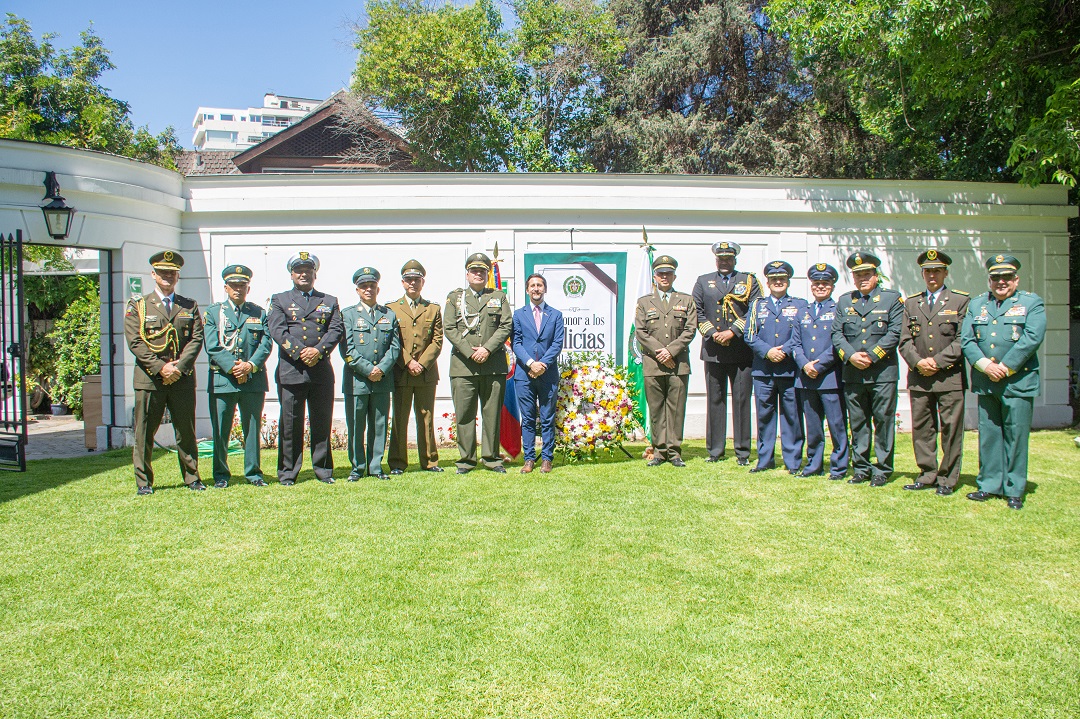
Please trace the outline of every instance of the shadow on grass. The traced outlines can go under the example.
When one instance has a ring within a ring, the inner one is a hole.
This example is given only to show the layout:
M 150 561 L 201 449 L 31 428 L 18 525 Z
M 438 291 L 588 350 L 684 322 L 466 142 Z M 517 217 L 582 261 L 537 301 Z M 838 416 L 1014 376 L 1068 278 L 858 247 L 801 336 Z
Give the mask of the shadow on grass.
M 27 462 L 27 471 L 23 473 L 16 472 L 0 474 L 0 504 L 88 478 L 104 472 L 115 470 L 132 464 L 131 450 L 118 449 L 92 456 L 64 459 L 49 459 L 31 460 Z M 154 456 L 158 460 L 164 453 Z M 134 481 L 132 477 L 132 486 L 134 492 Z

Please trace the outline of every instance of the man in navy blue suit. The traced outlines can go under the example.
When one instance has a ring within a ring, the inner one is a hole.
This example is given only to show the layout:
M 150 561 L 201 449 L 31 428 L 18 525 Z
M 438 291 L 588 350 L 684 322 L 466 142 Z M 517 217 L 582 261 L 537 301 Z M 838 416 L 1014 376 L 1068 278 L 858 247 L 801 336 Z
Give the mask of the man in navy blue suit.
M 564 338 L 563 313 L 550 307 L 544 300 L 547 289 L 545 277 L 534 273 L 526 279 L 526 288 L 530 302 L 513 313 L 512 330 L 512 344 L 516 360 L 514 376 L 515 387 L 521 416 L 522 438 L 525 462 L 521 472 L 526 475 L 534 470 L 536 461 L 535 432 L 538 407 L 541 429 L 542 444 L 540 472 L 547 473 L 552 469 L 555 441 L 555 412 L 560 374 L 556 362 L 562 349 Z
M 808 272 L 813 299 L 802 313 L 797 324 L 797 343 L 794 348 L 794 358 L 798 369 L 795 386 L 799 394 L 805 420 L 807 462 L 800 475 L 805 477 L 822 475 L 824 471 L 824 430 L 826 420 L 833 447 L 829 461 L 829 480 L 841 480 L 846 474 L 849 457 L 846 416 L 843 394 L 842 365 L 837 356 L 832 341 L 831 329 L 835 319 L 836 303 L 831 297 L 839 274 L 837 269 L 825 263 L 817 263 Z
M 798 319 L 806 308 L 806 300 L 790 297 L 787 292 L 794 269 L 789 263 L 778 260 L 769 263 L 764 269 L 770 296 L 758 298 L 751 306 L 751 315 L 747 325 L 748 343 L 754 355 L 752 366 L 753 390 L 756 401 L 758 432 L 758 457 L 756 465 L 749 472 L 758 472 L 775 468 L 774 451 L 776 440 L 777 413 L 779 416 L 782 455 L 785 466 L 791 474 L 799 474 L 804 438 L 802 415 L 795 388 L 796 365 L 793 356 Z

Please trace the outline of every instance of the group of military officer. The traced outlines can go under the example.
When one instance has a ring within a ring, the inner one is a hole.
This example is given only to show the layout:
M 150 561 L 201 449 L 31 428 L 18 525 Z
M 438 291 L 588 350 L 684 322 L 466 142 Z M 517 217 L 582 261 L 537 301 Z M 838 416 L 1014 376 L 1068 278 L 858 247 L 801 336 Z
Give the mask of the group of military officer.
M 125 319 L 126 338 L 136 361 L 134 466 L 139 495 L 153 494 L 152 441 L 167 408 L 173 421 L 179 460 L 185 483 L 193 490 L 206 489 L 199 476 L 195 430 L 195 359 L 204 344 L 209 360 L 209 394 L 213 441 L 213 486 L 226 488 L 231 478 L 227 458 L 234 415 L 239 406 L 244 450 L 244 477 L 255 486 L 266 486 L 260 464 L 260 424 L 268 382 L 265 366 L 274 343 L 278 348 L 277 384 L 280 407 L 277 479 L 284 486 L 294 485 L 302 466 L 303 445 L 308 439 L 315 478 L 327 483 L 334 482 L 330 441 L 336 377 L 328 356 L 336 346 L 346 366 L 341 386 L 345 402 L 350 480 L 402 474 L 408 465 L 407 435 L 410 409 L 415 416 L 420 469 L 440 473 L 434 429 L 435 390 L 439 377 L 437 362 L 445 336 L 440 306 L 422 297 L 426 269 L 414 259 L 400 269 L 404 296 L 386 306 L 377 302 L 381 275 L 374 267 L 361 267 L 352 277 L 359 303 L 341 310 L 337 298 L 315 289 L 319 258 L 303 250 L 286 263 L 294 287 L 271 298 L 269 311 L 247 300 L 252 271 L 244 265 L 230 265 L 222 272 L 226 301 L 211 304 L 203 314 L 195 301 L 174 292 L 184 260 L 178 252 L 163 251 L 150 258 L 155 290 L 128 303 Z M 446 308 L 448 323 L 445 334 L 453 346 L 450 373 L 461 457 L 456 470 L 463 474 L 477 466 L 475 424 L 478 403 L 484 420 L 480 459 L 492 471 L 505 472 L 498 450 L 499 415 L 507 378 L 507 356 L 503 346 L 511 331 L 511 312 L 505 293 L 486 286 L 493 262 L 481 252 L 466 260 L 468 286 L 450 293 Z M 389 475 L 382 469 L 389 434 Z M 387 427 L 393 401 L 393 427 Z
M 1003 495 L 1011 508 L 1022 509 L 1027 470 L 1027 436 L 1040 383 L 1037 352 L 1046 330 L 1043 300 L 1018 288 L 1020 261 L 1008 254 L 987 259 L 990 292 L 974 297 L 946 286 L 951 257 L 933 248 L 918 256 L 925 288 L 907 298 L 880 285 L 880 259 L 868 252 L 853 252 L 846 260 L 856 289 L 832 299 L 839 271 L 821 262 L 808 270 L 813 302 L 787 295 L 794 268 L 782 259 L 766 264 L 764 289 L 754 274 L 735 270 L 739 244 L 724 241 L 713 244 L 717 271 L 698 277 L 692 295 L 673 289 L 678 263 L 666 254 L 653 261 L 654 291 L 637 301 L 635 323 L 642 359 L 653 449 L 649 465 L 685 466 L 681 453 L 692 340 L 700 332 L 706 370 L 708 463 L 725 458 L 730 387 L 736 464 L 750 462 L 750 398 L 755 397 L 758 435 L 756 473 L 773 469 L 778 423 L 783 465 L 792 474 L 843 479 L 852 468 L 850 482 L 884 486 L 893 471 L 899 355 L 906 361 L 918 479 L 904 488 L 951 495 L 960 477 L 967 361 L 979 407 L 979 489 L 967 496 L 976 502 Z M 153 493 L 152 443 L 166 409 L 172 415 L 181 472 L 190 489 L 203 490 L 196 461 L 194 362 L 203 343 L 208 355 L 214 486 L 229 485 L 228 443 L 237 406 L 244 440 L 244 474 L 250 483 L 265 487 L 259 459 L 260 423 L 268 383 L 265 367 L 273 343 L 278 345 L 278 481 L 292 486 L 301 467 L 307 411 L 313 472 L 322 482 L 334 482 L 330 439 L 335 378 L 328 356 L 336 345 L 346 366 L 343 380 L 351 481 L 370 476 L 382 478 L 388 433 L 390 476 L 406 470 L 408 415 L 414 411 L 421 469 L 439 473 L 433 418 L 438 359 L 445 335 L 451 345 L 450 380 L 457 420 L 458 474 L 479 466 L 505 473 L 498 447 L 500 418 L 509 370 L 504 345 L 515 327 L 505 292 L 487 286 L 492 260 L 480 252 L 466 259 L 466 286 L 450 293 L 444 310 L 421 296 L 426 270 L 414 259 L 400 269 L 405 296 L 387 306 L 378 303 L 380 272 L 369 266 L 352 276 L 359 302 L 341 311 L 337 298 L 314 289 L 320 260 L 301 251 L 287 261 L 293 289 L 272 296 L 269 312 L 247 300 L 252 270 L 235 264 L 222 271 L 227 299 L 201 313 L 196 302 L 174 293 L 184 258 L 168 250 L 151 257 L 155 291 L 130 300 L 124 330 L 136 360 L 134 469 L 139 494 Z M 546 314 L 561 318 L 542 301 L 547 284 L 538 276 L 531 315 L 521 315 L 532 347 L 526 382 L 547 374 L 562 344 L 543 332 Z M 551 471 L 549 430 L 545 422 L 544 471 Z M 478 462 L 476 432 L 477 409 L 484 420 Z M 833 444 L 827 466 L 824 457 L 825 424 Z M 541 419 L 551 419 L 547 400 L 538 400 Z M 386 427 L 393 401 L 393 427 Z
M 787 295 L 794 267 L 779 259 L 764 266 L 765 288 L 753 274 L 735 270 L 739 244 L 724 241 L 713 244 L 717 270 L 698 277 L 692 296 L 672 289 L 678 263 L 666 254 L 653 260 L 654 291 L 636 302 L 636 337 L 642 353 L 653 448 L 648 464 L 682 466 L 681 445 L 690 364 L 688 347 L 696 330 L 702 337 L 701 357 L 706 369 L 706 463 L 725 458 L 729 387 L 736 463 L 750 465 L 750 397 L 755 397 L 758 437 L 755 473 L 775 469 L 774 450 L 779 423 L 782 461 L 789 474 L 844 479 L 852 469 L 850 483 L 884 487 L 893 471 L 900 355 L 907 365 L 914 451 L 920 474 L 907 490 L 933 489 L 941 496 L 952 495 L 960 476 L 964 422 L 965 362 L 971 366 L 971 386 L 979 405 L 979 490 L 966 495 L 975 502 L 1003 495 L 1011 508 L 1022 509 L 1027 471 L 1027 450 L 1033 403 L 1040 389 L 1037 353 L 1045 333 L 1045 309 L 1039 296 L 1018 289 L 1020 261 L 1011 255 L 997 254 L 986 261 L 990 292 L 973 297 L 945 285 L 952 259 L 944 252 L 929 248 L 917 258 L 926 288 L 905 298 L 898 291 L 880 287 L 880 259 L 867 251 L 854 252 L 845 261 L 856 289 L 832 299 L 839 271 L 824 262 L 809 268 L 812 301 Z M 824 457 L 826 423 L 833 447 L 827 466 Z

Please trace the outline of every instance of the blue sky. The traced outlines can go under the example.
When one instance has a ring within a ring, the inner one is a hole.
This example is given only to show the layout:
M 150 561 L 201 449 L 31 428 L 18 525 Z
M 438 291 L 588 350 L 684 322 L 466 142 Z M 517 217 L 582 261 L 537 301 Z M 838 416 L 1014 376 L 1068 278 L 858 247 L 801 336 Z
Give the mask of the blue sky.
M 79 42 L 79 34 L 93 21 L 94 29 L 111 52 L 116 68 L 101 78 L 113 97 L 130 103 L 135 125 L 147 125 L 155 133 L 173 124 L 183 147 L 191 148 L 192 121 L 199 106 L 239 107 L 260 106 L 264 92 L 323 99 L 348 84 L 355 59 L 350 26 L 363 18 L 363 0 L 344 0 L 235 2 L 196 0 L 180 3 L 89 0 L 3 0 L 0 10 L 29 20 L 36 38 L 47 32 L 60 34 L 52 41 L 56 48 L 69 48 Z

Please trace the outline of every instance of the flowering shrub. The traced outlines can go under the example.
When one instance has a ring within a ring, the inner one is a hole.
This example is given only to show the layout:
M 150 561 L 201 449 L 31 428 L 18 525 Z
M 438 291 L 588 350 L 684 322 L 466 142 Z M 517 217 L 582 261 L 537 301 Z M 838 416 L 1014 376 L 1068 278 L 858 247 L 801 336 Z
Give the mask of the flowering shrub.
M 456 423 L 457 425 L 456 413 L 444 412 L 441 416 L 442 422 L 437 423 L 436 430 L 436 436 L 438 447 L 455 447 L 457 442 Z
M 277 421 L 272 419 L 268 422 L 264 413 L 261 419 L 260 429 L 261 447 L 265 449 L 272 449 L 277 447 L 279 431 Z M 341 431 L 332 427 L 330 437 L 331 450 L 343 450 L 347 448 L 347 433 Z M 233 423 L 230 432 L 230 440 L 243 441 L 243 432 L 238 411 L 234 416 Z M 310 446 L 310 424 L 306 421 L 303 440 L 305 446 Z
M 600 353 L 575 352 L 563 354 L 560 360 L 560 379 L 556 411 L 556 447 L 571 462 L 595 456 L 596 450 L 606 450 L 611 454 L 639 426 L 635 416 L 626 367 L 615 365 L 611 355 Z

